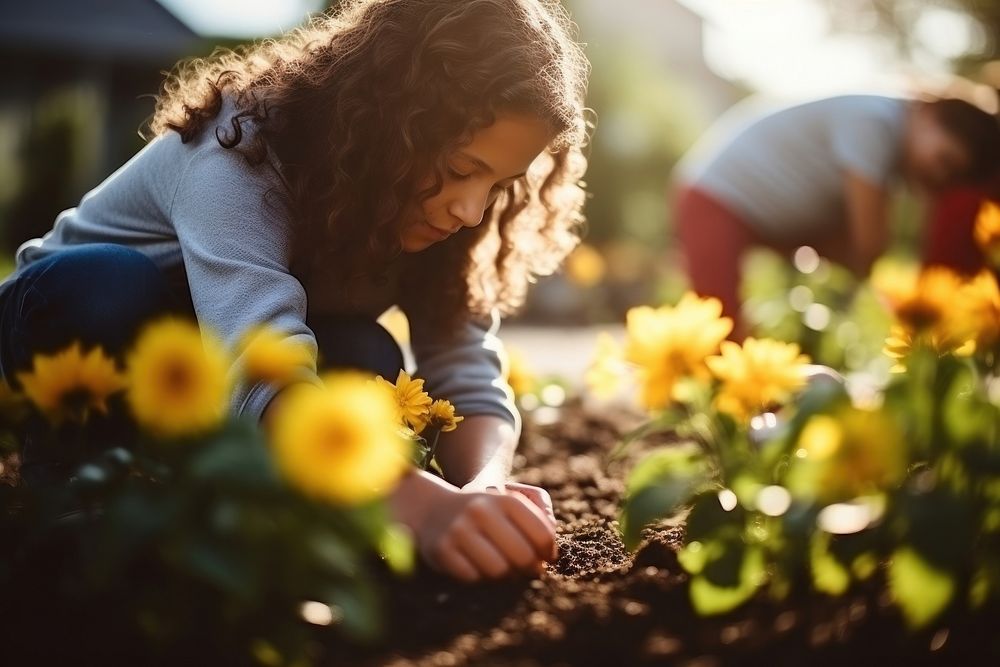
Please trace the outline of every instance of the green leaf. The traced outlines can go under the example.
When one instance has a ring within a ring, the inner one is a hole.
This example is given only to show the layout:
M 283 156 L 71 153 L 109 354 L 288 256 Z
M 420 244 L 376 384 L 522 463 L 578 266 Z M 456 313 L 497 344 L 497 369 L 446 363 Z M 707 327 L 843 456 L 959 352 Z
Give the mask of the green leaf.
M 728 539 L 719 543 L 722 547 L 713 558 L 709 558 L 699 574 L 716 586 L 723 588 L 734 588 L 740 585 L 742 578 L 742 570 L 747 549 L 746 543 L 739 539 Z
M 371 642 L 378 638 L 381 629 L 378 600 L 374 588 L 364 581 L 358 580 L 347 580 L 329 595 L 327 603 L 340 609 L 343 614 L 343 625 L 345 630 L 360 641 Z
M 197 478 L 256 486 L 272 486 L 278 479 L 266 445 L 259 433 L 236 422 L 203 446 L 193 457 L 190 468 L 192 474 Z
M 359 555 L 338 533 L 331 530 L 327 530 L 309 535 L 306 539 L 305 545 L 322 566 L 330 572 L 350 577 L 357 575 Z
M 829 536 L 823 533 L 817 532 L 812 538 L 810 546 L 810 565 L 813 583 L 816 590 L 833 596 L 843 595 L 847 590 L 851 581 L 850 572 L 829 551 Z
M 933 566 L 910 547 L 903 547 L 896 550 L 889 565 L 888 574 L 889 589 L 900 608 L 909 627 L 916 629 L 924 627 L 934 620 L 944 611 L 951 601 L 955 592 L 955 581 L 951 574 Z
M 621 518 L 621 529 L 626 549 L 635 549 L 641 540 L 641 533 L 645 526 L 657 520 L 669 517 L 691 498 L 694 488 L 694 482 L 688 479 L 674 478 L 667 478 L 654 485 L 645 487 L 625 500 Z
M 638 440 L 654 434 L 671 430 L 680 422 L 687 417 L 687 412 L 677 407 L 671 407 L 664 411 L 656 418 L 624 434 L 618 444 L 609 455 L 610 460 L 615 460 L 621 458 L 631 444 Z
M 656 450 L 642 460 L 631 473 L 627 485 L 627 496 L 622 510 L 621 527 L 626 548 L 633 549 L 640 543 L 642 529 L 651 522 L 671 516 L 690 500 L 693 495 L 710 480 L 709 466 L 700 447 L 693 443 L 683 443 Z
M 966 499 L 957 495 L 942 486 L 927 492 L 910 492 L 902 497 L 901 509 L 908 522 L 906 540 L 920 556 L 940 568 L 949 569 L 965 561 L 975 543 L 975 527 L 970 506 Z
M 718 540 L 714 540 L 709 542 L 701 542 L 697 541 L 691 542 L 684 546 L 678 553 L 678 561 L 687 573 L 694 575 L 699 575 L 709 561 L 718 557 L 724 547 L 722 543 Z
M 379 543 L 378 550 L 393 571 L 399 574 L 409 574 L 413 571 L 415 564 L 415 551 L 413 542 L 408 531 L 401 526 L 394 524 L 386 524 Z
M 744 551 L 739 573 L 739 584 L 733 587 L 717 586 L 704 575 L 696 575 L 691 579 L 689 593 L 692 605 L 697 613 L 704 616 L 721 614 L 731 611 L 751 598 L 765 580 L 765 565 L 763 551 L 757 547 L 746 547 Z
M 719 537 L 719 532 L 728 533 L 732 536 L 742 536 L 745 522 L 746 512 L 739 504 L 732 511 L 727 511 L 721 506 L 717 491 L 711 490 L 699 494 L 695 499 L 686 521 L 686 540 L 691 541 L 705 541 Z
M 252 567 L 246 561 L 247 556 L 224 546 L 203 541 L 194 541 L 185 545 L 183 552 L 184 561 L 193 573 L 220 589 L 240 598 L 249 599 L 255 595 L 257 584 Z
M 665 479 L 673 477 L 685 478 L 692 477 L 703 478 L 708 476 L 708 463 L 701 448 L 696 443 L 681 443 L 658 449 L 643 458 L 630 473 L 627 485 L 627 493 L 633 493 L 653 484 L 660 483 Z
M 955 442 L 961 444 L 986 441 L 993 433 L 1000 418 L 1000 411 L 986 400 L 977 390 L 977 380 L 971 368 L 963 367 L 952 382 L 943 399 L 942 413 L 948 434 Z

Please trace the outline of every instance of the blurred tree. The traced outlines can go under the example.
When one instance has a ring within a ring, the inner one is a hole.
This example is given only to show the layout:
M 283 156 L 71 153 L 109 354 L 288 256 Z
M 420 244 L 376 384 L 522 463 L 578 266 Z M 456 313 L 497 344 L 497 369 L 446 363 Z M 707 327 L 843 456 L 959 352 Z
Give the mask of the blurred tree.
M 857 30 L 864 31 L 874 28 L 892 36 L 901 55 L 909 61 L 919 49 L 918 26 L 930 11 L 939 10 L 958 12 L 971 18 L 979 25 L 981 38 L 970 45 L 973 50 L 960 56 L 957 64 L 961 70 L 989 60 L 996 59 L 1000 53 L 1000 0 L 823 0 L 830 13 L 836 28 L 843 30 Z

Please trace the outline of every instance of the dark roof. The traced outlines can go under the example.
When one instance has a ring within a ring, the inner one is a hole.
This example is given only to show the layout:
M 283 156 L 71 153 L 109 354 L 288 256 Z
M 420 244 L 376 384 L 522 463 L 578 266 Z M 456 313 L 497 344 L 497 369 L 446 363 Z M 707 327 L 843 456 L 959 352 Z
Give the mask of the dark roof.
M 0 48 L 58 53 L 75 57 L 156 60 L 176 57 L 190 52 L 198 43 L 198 35 L 156 0 L 0 0 Z

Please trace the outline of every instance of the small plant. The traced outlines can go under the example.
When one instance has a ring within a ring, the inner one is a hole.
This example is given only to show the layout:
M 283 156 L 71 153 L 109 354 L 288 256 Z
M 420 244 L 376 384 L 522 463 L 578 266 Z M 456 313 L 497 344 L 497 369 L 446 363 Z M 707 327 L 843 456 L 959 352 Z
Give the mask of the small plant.
M 652 452 L 632 470 L 622 513 L 622 528 L 627 546 L 637 547 L 644 525 L 673 516 L 686 520 L 686 537 L 678 559 L 690 576 L 691 605 L 701 614 L 726 613 L 761 591 L 780 599 L 804 584 L 823 594 L 840 595 L 884 567 L 890 592 L 911 628 L 926 626 L 950 610 L 973 609 L 1000 595 L 1000 549 L 1000 396 L 997 361 L 1000 354 L 1000 291 L 994 276 L 985 272 L 969 281 L 936 272 L 916 277 L 889 300 L 897 324 L 886 348 L 898 364 L 892 382 L 880 392 L 851 398 L 842 383 L 823 380 L 807 383 L 808 362 L 794 345 L 750 338 L 741 346 L 720 340 L 729 330 L 713 300 L 701 300 L 698 309 L 717 318 L 700 320 L 701 347 L 671 340 L 681 329 L 648 319 L 651 312 L 682 320 L 695 302 L 689 295 L 675 308 L 631 312 L 622 362 L 637 367 L 643 403 L 653 411 L 653 420 L 625 439 L 625 443 L 656 430 L 673 430 L 683 441 Z
M 78 343 L 56 354 L 36 356 L 33 370 L 18 377 L 23 393 L 5 387 L 0 401 L 7 428 L 24 419 L 29 405 L 37 420 L 45 420 L 54 447 L 69 430 L 128 413 L 140 431 L 130 439 L 76 455 L 77 467 L 69 482 L 48 487 L 0 487 L 4 510 L 0 532 L 6 555 L 0 577 L 7 601 L 6 628 L 23 628 L 25 637 L 40 634 L 55 621 L 78 628 L 75 638 L 90 649 L 164 659 L 192 654 L 268 664 L 308 663 L 317 655 L 309 627 L 334 624 L 356 639 L 371 639 L 379 632 L 378 589 L 374 577 L 378 555 L 397 572 L 409 571 L 414 561 L 408 537 L 390 521 L 384 500 L 414 459 L 429 464 L 438 433 L 455 429 L 461 420 L 447 401 L 431 401 L 422 390 L 422 382 L 401 374 L 394 385 L 353 375 L 327 375 L 321 386 L 304 383 L 287 388 L 276 411 L 270 440 L 257 425 L 227 416 L 231 380 L 290 382 L 309 359 L 307 350 L 271 331 L 254 331 L 240 344 L 241 372 L 231 378 L 232 363 L 219 343 L 187 321 L 170 319 L 154 323 L 141 334 L 122 368 L 99 348 L 84 350 Z M 48 613 L 30 614 L 39 595 L 45 595 Z M 56 572 L 45 565 L 58 556 L 62 565 Z M 100 648 L 114 630 L 115 644 Z

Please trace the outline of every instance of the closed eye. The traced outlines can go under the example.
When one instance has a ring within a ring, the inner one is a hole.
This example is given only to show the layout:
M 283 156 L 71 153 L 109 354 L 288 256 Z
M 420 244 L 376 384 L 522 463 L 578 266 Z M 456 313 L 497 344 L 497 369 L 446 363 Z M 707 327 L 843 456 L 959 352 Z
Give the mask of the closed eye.
M 456 180 L 464 180 L 469 178 L 473 173 L 463 173 L 450 166 L 447 167 L 447 172 L 450 177 Z

